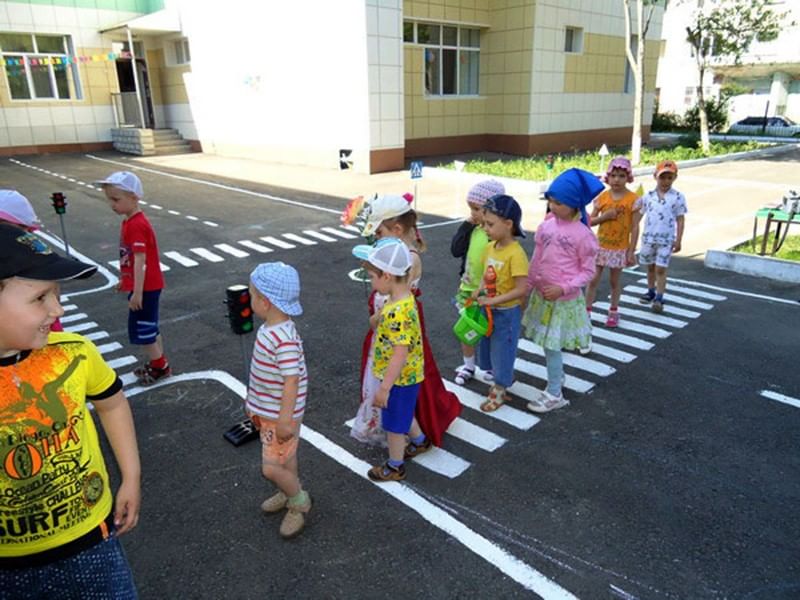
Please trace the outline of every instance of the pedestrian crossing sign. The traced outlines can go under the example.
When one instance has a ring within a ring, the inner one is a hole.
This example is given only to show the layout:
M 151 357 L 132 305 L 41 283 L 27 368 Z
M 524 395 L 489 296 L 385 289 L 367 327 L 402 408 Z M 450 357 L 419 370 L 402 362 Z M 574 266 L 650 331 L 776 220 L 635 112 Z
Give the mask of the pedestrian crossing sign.
M 410 164 L 410 175 L 411 179 L 418 179 L 422 178 L 423 162 L 421 161 L 412 161 Z

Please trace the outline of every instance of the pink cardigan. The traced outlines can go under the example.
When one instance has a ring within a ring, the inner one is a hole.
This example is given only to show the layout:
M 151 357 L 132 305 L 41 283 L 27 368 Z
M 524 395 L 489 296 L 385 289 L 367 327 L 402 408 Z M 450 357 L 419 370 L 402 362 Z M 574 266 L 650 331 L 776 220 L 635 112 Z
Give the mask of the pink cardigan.
M 579 221 L 567 221 L 559 219 L 551 214 L 538 227 L 535 238 L 535 251 L 529 267 L 527 287 L 529 293 L 533 290 L 540 292 L 548 285 L 559 285 L 565 293 L 558 299 L 564 301 L 576 299 L 581 294 L 581 289 L 591 281 L 595 273 L 595 262 L 599 246 L 595 235 L 591 229 Z

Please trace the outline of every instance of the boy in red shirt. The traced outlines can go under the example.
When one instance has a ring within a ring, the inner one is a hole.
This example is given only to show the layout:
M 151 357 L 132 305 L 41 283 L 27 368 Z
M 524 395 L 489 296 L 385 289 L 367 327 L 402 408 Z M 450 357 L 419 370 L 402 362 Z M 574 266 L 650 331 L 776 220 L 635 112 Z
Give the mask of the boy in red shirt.
M 160 267 L 159 252 L 155 233 L 151 224 L 138 205 L 143 195 L 142 183 L 135 174 L 125 171 L 111 173 L 107 178 L 96 183 L 101 185 L 112 210 L 125 218 L 121 224 L 120 247 L 120 279 L 117 291 L 128 292 L 129 317 L 128 322 L 129 339 L 132 344 L 143 346 L 148 361 L 133 371 L 141 383 L 150 384 L 171 374 L 171 369 L 163 350 L 163 343 L 159 328 L 159 300 L 164 281 Z

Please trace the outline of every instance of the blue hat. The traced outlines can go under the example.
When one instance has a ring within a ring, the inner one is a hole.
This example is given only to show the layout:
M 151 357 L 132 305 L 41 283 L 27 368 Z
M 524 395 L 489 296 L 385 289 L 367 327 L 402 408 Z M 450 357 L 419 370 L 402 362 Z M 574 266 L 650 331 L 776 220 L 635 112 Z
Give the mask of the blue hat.
M 254 287 L 282 312 L 290 316 L 300 316 L 303 311 L 299 300 L 300 288 L 299 275 L 293 267 L 282 262 L 273 262 L 271 263 L 262 263 L 255 268 L 250 275 L 250 280 Z
M 525 237 L 525 234 L 521 227 L 521 220 L 522 214 L 521 207 L 513 197 L 503 194 L 498 194 L 488 198 L 483 207 L 485 210 L 502 218 L 511 220 L 513 223 L 513 236 Z
M 593 199 L 605 189 L 597 176 L 587 171 L 576 168 L 571 168 L 561 174 L 553 180 L 545 194 L 546 199 L 552 199 L 560 203 L 580 211 L 582 222 L 588 226 L 588 219 L 585 208 Z

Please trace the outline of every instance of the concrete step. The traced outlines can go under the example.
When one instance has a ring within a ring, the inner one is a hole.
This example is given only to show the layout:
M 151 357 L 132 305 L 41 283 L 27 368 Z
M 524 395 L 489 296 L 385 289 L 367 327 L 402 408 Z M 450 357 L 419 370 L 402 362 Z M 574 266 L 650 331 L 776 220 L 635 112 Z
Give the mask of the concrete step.
M 187 142 L 181 142 L 183 143 L 155 144 L 154 149 L 158 151 L 166 151 L 181 150 L 186 149 L 191 150 L 191 145 Z
M 173 155 L 193 153 L 194 151 L 188 145 L 179 149 L 167 149 L 157 148 L 154 153 L 156 155 Z

